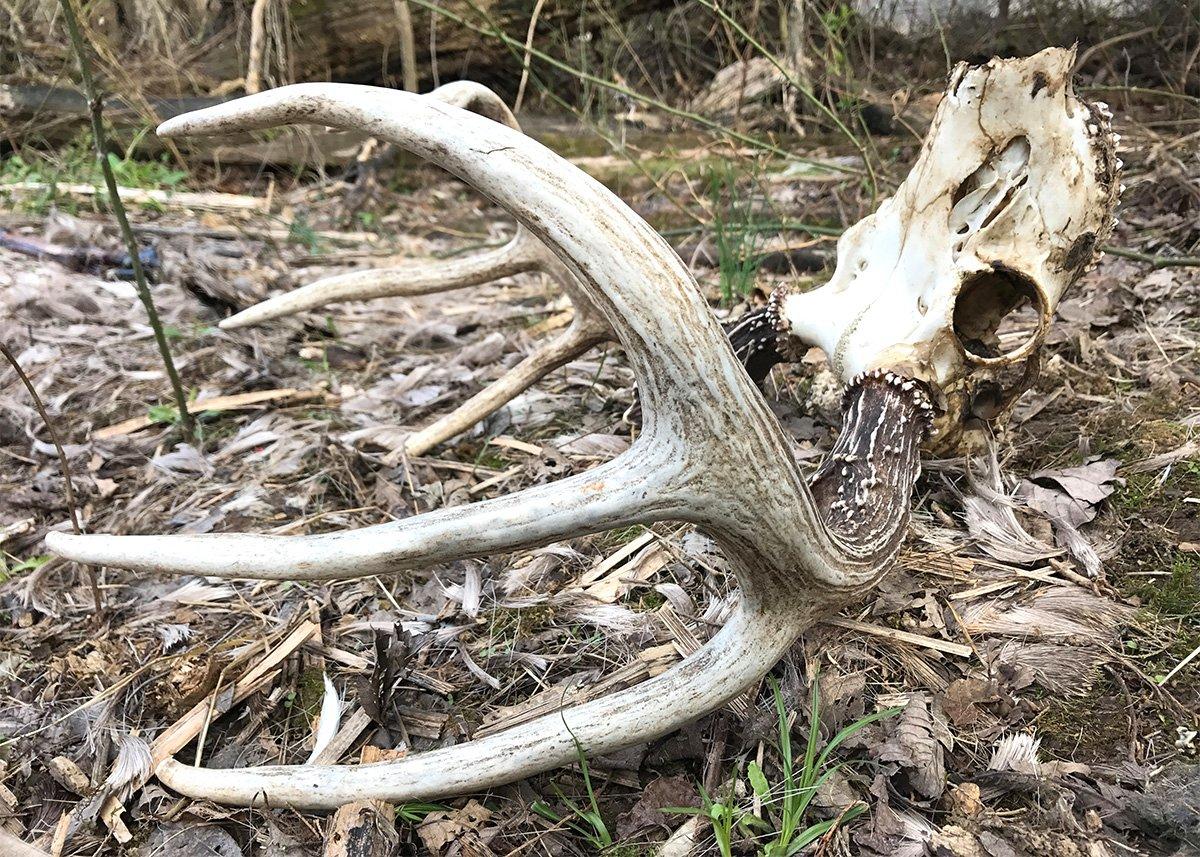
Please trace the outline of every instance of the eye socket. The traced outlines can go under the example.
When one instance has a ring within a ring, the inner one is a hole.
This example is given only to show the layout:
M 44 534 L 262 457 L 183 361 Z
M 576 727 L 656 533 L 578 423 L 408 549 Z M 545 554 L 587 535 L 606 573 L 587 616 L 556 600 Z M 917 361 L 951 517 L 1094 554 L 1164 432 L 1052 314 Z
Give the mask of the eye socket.
M 953 330 L 967 357 L 975 362 L 1009 361 L 1022 355 L 1034 345 L 1045 321 L 1043 303 L 1040 293 L 1031 280 L 1023 274 L 1008 268 L 998 266 L 993 270 L 970 275 L 961 283 L 955 302 L 953 317 Z

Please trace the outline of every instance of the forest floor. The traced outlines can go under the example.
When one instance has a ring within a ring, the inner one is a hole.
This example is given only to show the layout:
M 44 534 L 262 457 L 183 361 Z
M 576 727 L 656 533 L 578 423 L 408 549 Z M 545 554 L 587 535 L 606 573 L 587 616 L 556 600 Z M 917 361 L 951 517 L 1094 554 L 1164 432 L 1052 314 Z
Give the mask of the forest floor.
M 1121 130 L 1128 188 L 1114 247 L 1061 304 L 1039 377 L 988 454 L 926 462 L 900 567 L 867 599 L 809 633 L 750 697 L 657 742 L 481 794 L 396 809 L 400 854 L 651 854 L 682 828 L 695 831 L 697 854 L 717 853 L 708 826 L 669 808 L 700 807 L 706 818 L 731 819 L 735 854 L 780 840 L 780 718 L 790 725 L 798 758 L 814 725 L 820 744 L 869 713 L 898 709 L 854 732 L 837 750 L 802 826 L 840 819 L 810 847 L 821 854 L 923 854 L 932 835 L 946 854 L 1182 854 L 1200 846 L 1200 658 L 1200 561 L 1200 267 L 1154 264 L 1199 245 L 1200 180 L 1177 142 L 1131 123 Z M 307 760 L 328 677 L 343 703 L 332 762 L 444 746 L 658 674 L 715 632 L 732 605 L 736 587 L 712 542 L 685 525 L 657 524 L 398 575 L 322 583 L 182 579 L 101 568 L 97 612 L 85 570 L 47 556 L 45 533 L 69 528 L 68 502 L 51 437 L 13 371 L 0 367 L 0 818 L 11 833 L 66 855 L 319 855 L 329 818 L 286 810 L 241 810 L 178 798 L 135 762 L 172 725 L 186 737 L 180 758 L 224 767 Z M 406 161 L 366 193 L 336 178 L 199 170 L 185 186 L 211 195 L 204 210 L 167 203 L 136 207 L 131 215 L 162 260 L 155 294 L 186 387 L 202 408 L 200 441 L 183 439 L 150 331 L 131 284 L 0 249 L 0 336 L 36 386 L 62 439 L 85 528 L 108 533 L 325 532 L 367 526 L 559 479 L 627 448 L 634 379 L 618 347 L 599 348 L 556 372 L 468 434 L 415 459 L 402 454 L 405 435 L 475 393 L 565 323 L 569 304 L 538 274 L 443 295 L 343 305 L 235 332 L 215 327 L 228 313 L 321 276 L 398 257 L 446 257 L 504 241 L 512 222 L 443 173 Z M 570 151 L 675 242 L 724 319 L 738 316 L 781 282 L 819 281 L 833 266 L 835 238 L 769 228 L 781 219 L 834 228 L 870 210 L 868 190 L 834 170 L 738 157 L 704 143 L 637 140 L 638 165 L 600 151 Z M 802 462 L 815 467 L 837 433 L 836 416 L 819 407 L 829 375 L 818 355 L 772 374 L 766 391 Z M 14 197 L 4 228 L 66 244 L 116 246 L 108 219 L 85 200 Z M 803 141 L 804 156 L 836 166 L 852 162 L 835 146 Z M 913 138 L 886 141 L 897 177 L 916 154 Z M 243 211 L 219 192 L 254 199 L 264 211 Z M 1079 516 L 1073 528 L 1050 522 L 1066 506 Z

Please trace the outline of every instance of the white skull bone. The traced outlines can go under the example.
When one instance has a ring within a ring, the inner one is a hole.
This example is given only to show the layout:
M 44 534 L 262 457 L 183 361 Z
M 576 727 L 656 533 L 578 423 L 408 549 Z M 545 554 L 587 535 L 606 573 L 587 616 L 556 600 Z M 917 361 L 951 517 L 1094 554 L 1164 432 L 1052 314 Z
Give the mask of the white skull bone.
M 828 283 L 806 294 L 785 289 L 776 294 L 776 321 L 782 333 L 825 350 L 834 373 L 846 381 L 867 370 L 887 369 L 925 382 L 935 395 L 944 442 L 959 439 L 966 419 L 991 419 L 1004 413 L 1036 375 L 1037 355 L 1059 299 L 1080 274 L 1094 264 L 1100 244 L 1110 235 L 1119 192 L 1118 167 L 1107 107 L 1082 103 L 1071 91 L 1074 50 L 1047 49 L 1032 57 L 956 67 L 914 168 L 893 197 L 839 238 L 837 269 Z M 1036 313 L 1033 332 L 1016 344 L 995 336 L 1004 316 L 1027 302 Z

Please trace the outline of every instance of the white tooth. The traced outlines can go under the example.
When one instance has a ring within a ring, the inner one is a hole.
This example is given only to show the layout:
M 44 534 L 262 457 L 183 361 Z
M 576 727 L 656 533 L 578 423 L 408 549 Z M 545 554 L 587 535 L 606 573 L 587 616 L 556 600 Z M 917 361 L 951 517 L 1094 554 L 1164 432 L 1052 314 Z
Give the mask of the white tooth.
M 1114 145 L 1119 144 L 1121 140 L 1121 136 L 1114 131 L 1111 136 Z
M 1119 185 L 1119 193 L 1122 194 L 1127 190 L 1126 185 L 1123 183 Z
M 1115 163 L 1116 169 L 1119 171 L 1124 168 L 1124 161 L 1118 158 Z

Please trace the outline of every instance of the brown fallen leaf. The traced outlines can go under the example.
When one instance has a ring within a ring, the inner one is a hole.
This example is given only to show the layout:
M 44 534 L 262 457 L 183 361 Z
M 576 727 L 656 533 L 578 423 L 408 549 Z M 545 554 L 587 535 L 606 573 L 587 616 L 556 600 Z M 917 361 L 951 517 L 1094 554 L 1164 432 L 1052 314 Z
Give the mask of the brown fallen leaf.
M 924 694 L 911 694 L 899 717 L 889 721 L 889 736 L 883 744 L 871 751 L 881 761 L 896 762 L 907 770 L 909 783 L 918 792 L 928 798 L 939 798 L 946 787 L 946 775 L 944 753 L 952 741 L 949 730 L 940 713 L 932 710 Z
M 957 726 L 969 726 L 978 720 L 980 712 L 978 706 L 983 703 L 996 701 L 999 697 L 993 685 L 989 682 L 978 679 L 964 678 L 952 681 L 940 699 L 942 707 L 952 723 Z
M 653 780 L 646 785 L 636 803 L 617 819 L 617 835 L 622 840 L 643 840 L 647 838 L 660 839 L 678 823 L 678 816 L 665 814 L 662 809 L 672 807 L 695 807 L 700 805 L 695 787 L 687 777 L 676 775 L 669 777 L 661 777 Z
M 1055 470 L 1039 470 L 1023 481 L 1018 492 L 1029 507 L 1043 513 L 1052 521 L 1065 521 L 1074 528 L 1095 519 L 1098 507 L 1124 480 L 1115 475 L 1120 463 L 1114 459 L 1105 459 L 1090 462 L 1082 466 Z
M 462 809 L 434 812 L 427 815 L 425 821 L 417 827 L 417 834 L 426 848 L 435 855 L 442 855 L 448 846 L 467 834 L 475 832 L 491 818 L 491 811 L 473 798 Z

